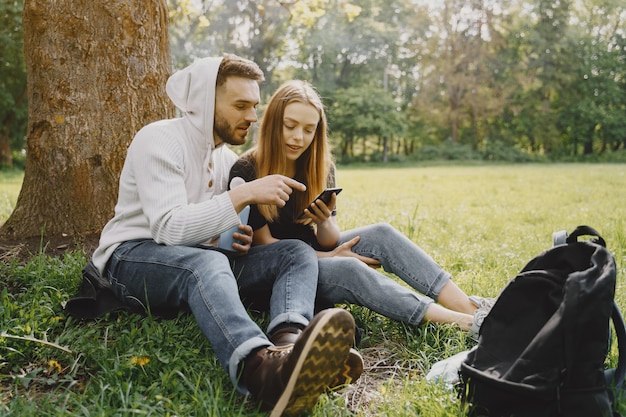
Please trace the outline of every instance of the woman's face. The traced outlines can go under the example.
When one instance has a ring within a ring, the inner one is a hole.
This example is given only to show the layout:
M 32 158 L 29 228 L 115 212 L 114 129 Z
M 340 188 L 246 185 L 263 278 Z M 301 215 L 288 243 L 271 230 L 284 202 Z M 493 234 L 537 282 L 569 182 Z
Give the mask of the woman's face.
M 313 141 L 318 123 L 320 119 L 317 109 L 312 105 L 299 102 L 294 102 L 287 105 L 285 108 L 283 120 L 283 137 L 285 149 L 285 154 L 288 160 L 294 162 L 306 151 Z

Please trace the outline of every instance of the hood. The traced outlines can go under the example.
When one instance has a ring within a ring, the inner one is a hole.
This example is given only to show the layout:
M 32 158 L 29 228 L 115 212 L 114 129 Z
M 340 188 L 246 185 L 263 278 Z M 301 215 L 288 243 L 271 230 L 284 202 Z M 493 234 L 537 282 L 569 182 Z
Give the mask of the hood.
M 222 57 L 211 57 L 197 60 L 192 64 L 170 76 L 166 84 L 166 93 L 172 101 L 185 115 L 192 125 L 196 128 L 213 144 L 213 128 L 215 105 L 216 78 Z

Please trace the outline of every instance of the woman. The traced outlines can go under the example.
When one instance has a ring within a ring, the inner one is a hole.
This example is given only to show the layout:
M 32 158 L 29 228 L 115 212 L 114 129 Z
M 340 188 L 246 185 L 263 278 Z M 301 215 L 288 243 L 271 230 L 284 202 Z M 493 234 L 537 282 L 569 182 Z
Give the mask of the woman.
M 231 186 L 241 182 L 241 178 L 247 182 L 271 174 L 283 174 L 307 185 L 307 191 L 294 193 L 282 208 L 269 205 L 252 206 L 248 222 L 254 230 L 253 245 L 264 245 L 288 238 L 302 239 L 316 249 L 319 260 L 319 277 L 316 304 L 320 307 L 344 303 L 361 305 L 388 317 L 412 325 L 430 322 L 455 324 L 475 337 L 493 301 L 479 297 L 469 297 L 451 280 L 451 276 L 421 249 L 389 224 L 381 223 L 341 232 L 336 221 L 335 210 L 336 194 L 327 205 L 321 200 L 315 201 L 310 210 L 305 207 L 325 188 L 335 186 L 334 166 L 332 162 L 327 134 L 327 122 L 321 98 L 309 83 L 296 80 L 283 84 L 271 98 L 264 115 L 257 145 L 242 156 L 231 169 L 230 180 Z M 418 291 L 413 291 L 377 271 L 377 266 L 392 273 Z

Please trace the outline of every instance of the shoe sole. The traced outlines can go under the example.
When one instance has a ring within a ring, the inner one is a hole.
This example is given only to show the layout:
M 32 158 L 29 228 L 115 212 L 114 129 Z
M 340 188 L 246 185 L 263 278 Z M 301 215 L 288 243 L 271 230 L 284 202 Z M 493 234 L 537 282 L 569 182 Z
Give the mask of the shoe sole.
M 319 318 L 307 339 L 284 391 L 271 412 L 270 417 L 279 417 L 283 415 L 294 416 L 313 409 L 319 397 L 329 386 L 332 381 L 336 379 L 346 360 L 353 341 L 355 324 L 351 314 L 342 309 L 332 308 L 319 314 L 325 314 Z
M 340 372 L 328 387 L 331 389 L 336 389 L 354 382 L 358 380 L 364 369 L 364 362 L 362 357 L 359 352 L 352 348 L 350 348 L 348 356 L 343 365 L 343 367 Z

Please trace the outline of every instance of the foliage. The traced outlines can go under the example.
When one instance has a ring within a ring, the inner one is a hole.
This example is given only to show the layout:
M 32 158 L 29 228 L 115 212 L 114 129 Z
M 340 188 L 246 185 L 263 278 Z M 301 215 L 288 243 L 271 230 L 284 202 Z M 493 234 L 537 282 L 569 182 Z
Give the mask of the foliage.
M 266 98 L 281 80 L 296 77 L 310 80 L 326 98 L 338 159 L 347 162 L 376 160 L 387 157 L 382 149 L 386 143 L 392 160 L 419 159 L 450 139 L 488 159 L 527 160 L 526 155 L 550 155 L 554 158 L 608 153 L 624 148 L 626 140 L 623 114 L 626 97 L 624 66 L 626 52 L 622 27 L 626 14 L 624 4 L 613 0 L 488 2 L 460 0 L 439 3 L 405 0 L 369 0 L 350 3 L 342 0 L 309 0 L 292 3 L 240 0 L 235 2 L 213 2 L 198 14 L 198 19 L 206 22 L 197 51 L 209 53 L 231 50 L 258 60 L 268 75 L 268 82 L 263 88 Z M 174 23 L 177 33 L 194 36 L 193 26 L 188 32 Z M 498 153 L 485 151 L 485 143 L 496 143 Z M 385 126 L 396 126 L 392 137 L 381 132 Z M 196 50 L 192 42 L 185 44 L 188 52 Z
M 282 82 L 293 77 L 310 80 L 326 98 L 337 159 L 347 162 L 381 160 L 398 161 L 422 158 L 450 139 L 483 155 L 486 141 L 512 149 L 511 154 L 494 153 L 494 159 L 515 160 L 514 154 L 550 155 L 550 159 L 586 157 L 618 151 L 626 147 L 626 72 L 626 36 L 623 30 L 626 13 L 624 3 L 614 0 L 559 1 L 533 0 L 498 2 L 459 0 L 438 3 L 419 0 L 303 0 L 291 3 L 268 0 L 204 1 L 168 0 L 169 30 L 174 69 L 181 68 L 198 57 L 231 52 L 256 60 L 265 72 L 267 80 L 262 86 L 263 103 Z M 22 0 L 3 2 L 3 47 L 0 89 L 0 114 L 15 118 L 6 132 L 16 153 L 23 148 L 26 123 L 26 104 L 18 100 L 25 87 L 20 28 Z
M 23 6 L 23 0 L 5 1 L 0 3 L 0 169 L 4 165 L 11 167 L 13 164 L 10 150 L 20 150 L 24 148 L 24 142 L 27 120 L 26 81 L 26 73 L 23 52 L 23 39 L 21 27 L 21 18 Z
M 236 393 L 192 317 L 183 314 L 170 321 L 125 314 L 110 315 L 96 321 L 78 322 L 64 315 L 61 304 L 76 291 L 87 256 L 81 252 L 69 252 L 62 258 L 47 257 L 41 250 L 24 263 L 6 258 L 0 260 L 0 334 L 0 414 L 17 416 L 104 415 L 150 414 L 154 415 L 261 416 L 254 403 Z M 600 230 L 615 256 L 618 268 L 616 300 L 623 310 L 626 306 L 624 279 L 626 271 L 626 211 L 621 196 L 626 169 L 623 164 L 477 164 L 467 165 L 406 166 L 402 168 L 381 168 L 345 167 L 338 170 L 338 182 L 344 189 L 338 200 L 338 217 L 343 230 L 382 221 L 391 223 L 435 258 L 467 293 L 493 296 L 535 255 L 551 245 L 551 232 L 586 223 Z M 363 333 L 361 351 L 367 360 L 365 373 L 358 383 L 322 397 L 312 416 L 463 416 L 462 408 L 456 395 L 444 386 L 424 380 L 433 363 L 469 348 L 474 344 L 454 327 L 429 324 L 415 328 L 392 321 L 364 308 L 349 307 Z M 615 365 L 615 346 L 609 362 Z M 255 316 L 261 324 L 268 318 Z
M 329 124 L 332 128 L 333 143 L 339 148 L 338 156 L 341 160 L 345 160 L 351 155 L 367 155 L 372 154 L 368 146 L 373 146 L 368 139 L 372 137 L 381 139 L 402 136 L 405 129 L 403 122 L 399 114 L 395 109 L 396 105 L 391 96 L 386 91 L 374 86 L 366 86 L 359 89 L 351 88 L 337 90 L 329 93 L 326 105 L 329 109 Z M 355 150 L 358 141 L 362 142 L 363 147 L 360 152 Z M 375 146 L 375 151 L 383 152 L 381 146 Z M 376 100 L 367 99 L 374 96 L 379 98 Z
M 25 149 L 21 148 L 18 150 L 13 150 L 12 152 L 12 156 L 13 168 L 23 170 L 25 169 L 26 159 L 26 154 Z
M 168 0 L 171 22 L 169 28 L 174 68 L 182 68 L 198 57 L 220 55 L 225 52 L 234 53 L 253 60 L 266 72 L 265 93 L 267 99 L 278 86 L 273 80 L 273 71 L 287 53 L 289 46 L 289 38 L 285 36 L 291 21 L 289 3 L 283 3 L 272 0 L 246 0 L 203 2 L 199 9 L 199 2 L 188 0 Z
M 413 157 L 417 160 L 463 160 L 467 161 L 472 160 L 476 160 L 480 158 L 479 153 L 474 150 L 468 145 L 458 143 L 448 139 L 447 141 L 439 145 L 427 145 L 420 147 L 418 151 Z

